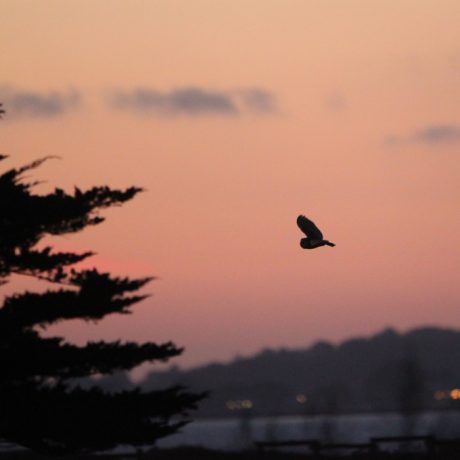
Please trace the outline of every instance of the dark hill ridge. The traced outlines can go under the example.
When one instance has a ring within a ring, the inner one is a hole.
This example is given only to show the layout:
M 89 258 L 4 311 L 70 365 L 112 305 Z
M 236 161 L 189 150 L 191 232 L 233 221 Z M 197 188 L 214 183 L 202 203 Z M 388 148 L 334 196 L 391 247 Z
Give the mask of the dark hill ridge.
M 452 399 L 450 392 L 456 388 L 460 388 L 460 331 L 430 327 L 425 327 L 401 334 L 390 328 L 369 338 L 350 339 L 336 346 L 326 342 L 319 342 L 305 350 L 266 350 L 252 357 L 236 359 L 228 364 L 212 364 L 188 370 L 173 369 L 149 374 L 142 383 L 143 388 L 148 389 L 178 384 L 200 391 L 209 389 L 212 395 L 201 404 L 197 416 L 231 416 L 247 414 L 258 415 L 321 413 L 343 413 L 369 411 L 400 411 L 407 412 L 422 409 L 460 408 L 460 399 Z

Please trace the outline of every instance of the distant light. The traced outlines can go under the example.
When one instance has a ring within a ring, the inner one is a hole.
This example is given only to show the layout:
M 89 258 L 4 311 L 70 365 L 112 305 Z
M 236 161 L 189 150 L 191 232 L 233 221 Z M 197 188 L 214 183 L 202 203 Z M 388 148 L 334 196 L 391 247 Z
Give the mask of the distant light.
M 445 399 L 449 397 L 449 393 L 445 391 L 437 390 L 439 391 L 435 391 L 434 395 L 434 399 L 439 401 Z
M 251 409 L 254 405 L 252 401 L 250 400 L 227 400 L 225 406 L 226 404 L 227 409 L 232 410 L 244 410 Z
M 251 409 L 253 406 L 253 404 L 251 400 L 245 400 L 241 401 L 241 407 L 244 409 Z
M 233 410 L 237 409 L 237 406 L 236 401 L 230 400 L 226 402 L 226 406 L 229 410 Z
M 296 401 L 300 404 L 305 404 L 307 402 L 307 398 L 305 394 L 297 394 L 296 399 Z
M 456 400 L 460 399 L 460 389 L 458 388 L 454 388 L 450 393 L 450 397 L 455 400 Z

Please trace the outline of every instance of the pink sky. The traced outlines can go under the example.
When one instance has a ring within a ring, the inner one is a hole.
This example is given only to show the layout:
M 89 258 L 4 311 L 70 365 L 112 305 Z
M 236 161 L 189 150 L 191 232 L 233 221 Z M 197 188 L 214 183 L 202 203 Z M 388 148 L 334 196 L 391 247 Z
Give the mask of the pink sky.
M 371 334 L 389 326 L 404 330 L 424 324 L 460 327 L 459 263 L 460 259 L 460 2 L 456 0 L 251 0 L 63 1 L 3 0 L 0 5 L 1 97 L 9 113 L 1 125 L 1 152 L 11 155 L 8 166 L 19 165 L 44 155 L 60 155 L 63 160 L 48 162 L 35 175 L 46 182 L 41 189 L 107 184 L 113 187 L 144 186 L 148 191 L 123 207 L 107 212 L 107 223 L 74 236 L 53 240 L 57 249 L 96 250 L 95 265 L 121 275 L 160 277 L 147 288 L 154 296 L 136 307 L 130 317 L 113 316 L 96 325 L 72 322 L 56 328 L 71 340 L 106 339 L 173 341 L 187 350 L 176 362 L 186 366 L 253 353 L 264 347 L 304 347 L 319 339 L 338 341 L 357 335 Z M 311 217 L 337 247 L 302 252 L 295 221 L 299 212 Z M 192 88 L 199 92 L 190 103 L 174 98 Z M 150 96 L 140 101 L 129 97 L 140 87 Z M 26 285 L 26 280 L 12 280 L 9 290 Z M 56 92 L 54 112 L 49 106 L 51 92 Z M 216 106 L 208 96 L 219 98 Z

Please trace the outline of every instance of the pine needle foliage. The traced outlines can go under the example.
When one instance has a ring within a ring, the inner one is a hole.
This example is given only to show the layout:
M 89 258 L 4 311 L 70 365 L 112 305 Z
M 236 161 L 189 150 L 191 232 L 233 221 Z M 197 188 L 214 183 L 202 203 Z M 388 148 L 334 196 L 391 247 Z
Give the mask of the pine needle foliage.
M 83 346 L 68 343 L 63 337 L 43 337 L 39 332 L 60 321 L 76 319 L 99 321 L 110 314 L 130 314 L 132 306 L 147 297 L 137 292 L 153 279 L 149 277 L 135 279 L 115 277 L 97 270 L 78 270 L 78 263 L 94 255 L 91 251 L 80 253 L 55 251 L 53 247 L 39 245 L 45 237 L 76 233 L 87 227 L 101 224 L 104 220 L 100 213 L 103 209 L 124 204 L 143 190 L 136 187 L 116 191 L 106 186 L 93 188 L 83 191 L 77 188 L 71 194 L 57 188 L 51 193 L 41 195 L 34 193 L 35 182 L 28 181 L 25 174 L 42 165 L 48 158 L 42 158 L 22 167 L 8 170 L 0 176 L 0 284 L 6 284 L 11 276 L 25 275 L 51 283 L 57 287 L 40 293 L 27 291 L 5 297 L 0 310 L 0 438 L 29 448 L 40 453 L 57 455 L 111 449 L 122 443 L 134 446 L 151 445 L 158 439 L 174 433 L 189 420 L 189 413 L 205 395 L 192 393 L 179 386 L 144 393 L 138 389 L 107 393 L 94 386 L 88 389 L 75 386 L 75 379 L 131 369 L 144 362 L 165 361 L 181 354 L 183 350 L 172 343 L 90 342 Z

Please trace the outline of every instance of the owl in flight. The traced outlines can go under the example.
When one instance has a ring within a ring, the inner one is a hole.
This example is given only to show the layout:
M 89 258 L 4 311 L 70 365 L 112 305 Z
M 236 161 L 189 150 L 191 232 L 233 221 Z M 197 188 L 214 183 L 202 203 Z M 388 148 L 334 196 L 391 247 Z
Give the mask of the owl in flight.
M 300 246 L 304 249 L 312 249 L 326 245 L 334 248 L 335 244 L 323 239 L 322 233 L 313 222 L 303 215 L 299 215 L 297 219 L 297 224 L 300 229 L 306 236 L 300 240 Z

